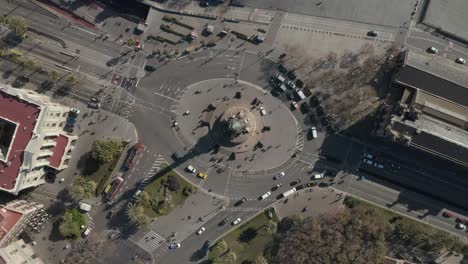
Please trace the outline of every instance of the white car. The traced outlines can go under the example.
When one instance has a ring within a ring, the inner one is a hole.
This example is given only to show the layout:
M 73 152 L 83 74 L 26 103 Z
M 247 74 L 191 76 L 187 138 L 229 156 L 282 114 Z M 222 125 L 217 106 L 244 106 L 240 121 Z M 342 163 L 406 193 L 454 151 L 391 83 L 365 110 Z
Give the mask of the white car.
M 457 63 L 461 64 L 465 64 L 466 62 L 466 60 L 465 59 L 460 57 L 461 58 L 458 58 L 454 61 Z
M 274 180 L 277 180 L 285 176 L 285 172 L 281 171 L 283 172 L 277 173 L 279 174 L 275 175 Z
M 311 132 L 312 138 L 315 139 L 318 137 L 316 128 L 314 127 L 313 126 L 310 130 Z
M 269 191 L 267 192 L 260 197 L 260 201 L 261 200 L 265 199 L 271 195 L 271 192 Z
M 232 225 L 237 225 L 242 221 L 241 218 L 239 218 L 235 219 L 232 223 Z
M 260 107 L 260 112 L 262 116 L 265 116 L 267 114 L 265 109 L 262 105 L 262 107 Z
M 365 153 L 364 156 L 365 157 L 369 159 L 373 159 L 373 155 L 369 154 L 370 153 Z
M 365 159 L 364 157 L 363 161 L 364 163 L 372 166 L 373 165 L 373 161 L 372 161 L 368 159 Z
M 299 107 L 297 103 L 298 102 L 293 101 L 291 104 L 293 110 L 297 110 Z
M 188 165 L 186 169 L 188 171 L 192 173 L 195 173 L 196 171 L 196 170 L 192 165 Z
M 324 173 L 320 173 L 322 174 L 316 174 L 312 177 L 315 179 L 320 179 L 324 178 Z
M 169 245 L 169 249 L 176 249 L 181 247 L 180 243 L 173 243 Z
M 200 235 L 206 230 L 205 227 L 202 227 L 197 231 L 197 235 Z
M 438 49 L 434 47 L 430 47 L 428 50 L 428 52 L 435 54 L 439 53 L 438 52 Z
M 468 227 L 466 225 L 462 223 L 458 223 L 456 226 L 456 228 L 464 230 Z

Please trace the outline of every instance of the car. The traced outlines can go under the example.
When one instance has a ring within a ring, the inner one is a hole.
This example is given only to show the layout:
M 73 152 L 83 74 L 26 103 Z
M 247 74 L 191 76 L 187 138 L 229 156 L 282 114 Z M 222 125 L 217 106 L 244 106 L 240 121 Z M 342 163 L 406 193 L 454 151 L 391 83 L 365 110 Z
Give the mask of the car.
M 454 61 L 457 63 L 461 64 L 465 64 L 466 62 L 466 60 L 465 59 L 460 57 L 461 58 L 458 58 Z
M 293 110 L 297 110 L 299 108 L 299 104 L 298 106 L 297 102 L 293 101 L 291 104 L 291 109 Z
M 269 191 L 267 192 L 261 196 L 260 195 L 259 200 L 262 200 L 268 198 L 271 194 L 271 192 Z
M 300 190 L 305 188 L 308 186 L 306 184 L 302 184 L 300 185 L 299 185 L 295 187 L 297 189 L 295 190 Z
M 281 75 L 280 74 L 277 74 L 276 73 L 275 78 L 278 83 L 282 83 L 285 82 L 286 79 Z
M 311 127 L 310 131 L 313 139 L 316 139 L 318 137 L 316 127 Z
M 206 240 L 203 246 L 203 249 L 206 250 L 210 247 L 212 243 L 211 240 Z
M 278 184 L 274 186 L 273 186 L 271 190 L 274 191 L 278 190 L 282 185 L 280 182 L 279 184 Z
M 236 207 L 240 205 L 246 201 L 247 200 L 245 197 L 241 199 L 234 204 L 235 207 L 236 205 Z
M 292 90 L 296 89 L 296 85 L 295 84 L 293 81 L 287 81 L 286 84 L 288 88 Z
M 208 7 L 209 6 L 209 2 L 205 1 L 202 1 L 198 4 L 202 7 Z
M 373 161 L 368 159 L 365 159 L 364 157 L 363 161 L 365 164 L 373 166 L 371 165 L 373 165 Z
M 223 219 L 224 220 L 220 222 L 219 225 L 220 226 L 222 226 L 226 224 L 230 221 L 230 217 L 225 217 L 227 218 Z
M 294 96 L 293 91 L 288 90 L 286 93 L 286 96 L 288 100 L 293 100 L 294 98 Z
M 192 165 L 188 165 L 186 168 L 186 170 L 192 173 L 196 173 L 196 170 Z
M 203 179 L 207 179 L 207 174 L 202 172 L 199 172 L 197 175 L 198 177 Z
M 197 235 L 201 235 L 204 231 L 205 233 L 206 228 L 204 227 L 202 227 L 197 231 Z
M 282 53 L 281 55 L 280 53 L 279 59 L 282 59 L 288 55 L 286 53 Z
M 320 179 L 324 178 L 324 173 L 319 173 L 321 174 L 317 174 L 313 175 L 313 179 Z
M 137 190 L 134 195 L 133 197 L 136 198 L 142 193 L 142 190 Z
M 262 105 L 260 108 L 260 112 L 262 116 L 265 116 L 267 113 L 264 107 Z
M 181 244 L 179 243 L 173 243 L 169 245 L 169 249 L 176 249 L 181 247 Z
M 309 187 L 312 187 L 317 185 L 317 183 L 315 182 L 310 182 L 306 184 L 308 188 Z
M 87 227 L 84 231 L 82 235 L 84 239 L 85 238 L 88 237 L 91 231 L 91 228 Z
M 468 220 L 466 219 L 465 219 L 458 217 L 457 219 L 456 217 L 456 222 L 459 223 L 465 224 L 468 223 Z
M 288 71 L 287 68 L 285 68 L 281 63 L 278 67 L 279 72 L 284 73 L 286 73 Z
M 144 67 L 145 71 L 152 72 L 154 72 L 156 69 L 157 68 L 151 65 L 147 65 Z
M 464 224 L 462 223 L 457 223 L 456 226 L 456 228 L 464 230 L 468 227 Z
M 232 223 L 232 225 L 237 225 L 242 221 L 241 218 L 239 218 L 235 219 Z
M 431 47 L 427 49 L 427 52 L 431 53 L 436 54 L 438 53 L 438 49 L 434 47 Z
M 285 171 L 284 173 L 283 171 L 279 173 L 274 176 L 274 180 L 279 180 L 281 178 L 285 176 Z
M 442 216 L 446 218 L 450 218 L 454 215 L 451 213 L 446 211 L 444 212 L 443 212 Z
M 369 35 L 367 36 L 374 37 L 378 36 L 379 32 L 377 31 L 370 31 L 366 34 Z
M 369 154 L 370 153 L 365 153 L 364 156 L 365 157 L 369 159 L 373 159 L 373 155 Z
M 302 182 L 301 181 L 300 179 L 297 179 L 293 181 L 290 183 L 290 186 L 293 186 L 298 184 Z

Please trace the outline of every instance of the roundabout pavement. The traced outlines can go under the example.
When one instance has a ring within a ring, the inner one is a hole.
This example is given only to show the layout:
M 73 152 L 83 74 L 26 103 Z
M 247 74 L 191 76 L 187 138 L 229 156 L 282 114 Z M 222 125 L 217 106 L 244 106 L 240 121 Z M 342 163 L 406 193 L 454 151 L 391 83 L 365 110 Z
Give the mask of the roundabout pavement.
M 226 78 L 208 80 L 196 83 L 189 86 L 179 101 L 175 121 L 179 124 L 175 129 L 182 141 L 192 145 L 192 150 L 196 152 L 198 158 L 208 164 L 233 169 L 244 172 L 249 171 L 263 171 L 272 169 L 286 162 L 295 151 L 297 139 L 295 118 L 287 108 L 278 100 L 261 88 L 251 83 Z M 240 119 L 245 121 L 246 131 L 234 139 L 227 138 L 226 132 L 222 127 L 222 119 L 231 118 L 236 115 L 244 116 Z M 263 116 L 261 109 L 265 111 Z

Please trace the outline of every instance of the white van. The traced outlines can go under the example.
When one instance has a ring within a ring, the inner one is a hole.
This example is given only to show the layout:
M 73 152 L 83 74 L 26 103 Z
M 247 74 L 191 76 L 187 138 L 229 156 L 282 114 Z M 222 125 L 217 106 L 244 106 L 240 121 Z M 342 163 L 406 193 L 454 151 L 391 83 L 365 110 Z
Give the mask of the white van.
M 269 190 L 268 192 L 264 194 L 260 197 L 260 201 L 261 200 L 265 199 L 271 195 L 271 193 Z
M 87 212 L 89 212 L 92 208 L 93 207 L 89 204 L 82 202 L 79 203 L 79 208 L 84 211 Z
M 281 75 L 280 74 L 276 74 L 275 78 L 276 78 L 277 81 L 281 83 L 285 82 L 286 79 Z
M 293 188 L 287 191 L 282 194 L 283 197 L 286 197 L 296 192 L 296 188 Z
M 314 127 L 313 126 L 310 130 L 311 132 L 312 138 L 315 139 L 318 137 L 317 134 L 316 128 Z
M 306 98 L 306 97 L 302 91 L 303 90 L 297 89 L 295 89 L 295 93 L 298 98 L 300 98 L 300 100 L 302 100 Z

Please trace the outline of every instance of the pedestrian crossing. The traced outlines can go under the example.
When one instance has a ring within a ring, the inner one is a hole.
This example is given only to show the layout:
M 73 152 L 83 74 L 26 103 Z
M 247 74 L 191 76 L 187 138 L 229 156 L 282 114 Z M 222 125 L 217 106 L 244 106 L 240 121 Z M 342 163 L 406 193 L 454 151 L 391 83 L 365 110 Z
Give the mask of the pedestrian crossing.
M 93 231 L 95 227 L 95 223 L 94 223 L 93 219 L 89 213 L 86 213 L 85 215 L 87 219 L 87 224 L 86 228 L 87 228 L 91 229 L 91 233 Z M 86 238 L 83 238 L 83 236 L 80 236 L 76 241 L 74 245 L 75 248 L 81 249 L 84 243 Z M 81 231 L 84 232 L 84 230 Z
M 302 151 L 304 149 L 304 145 L 305 141 L 304 138 L 304 134 L 300 125 L 297 125 L 297 134 L 296 149 L 300 151 Z
M 133 242 L 136 243 L 136 244 L 146 251 L 150 253 L 154 252 L 157 248 L 164 244 L 166 240 L 163 236 L 156 232 L 152 230 L 148 230 L 150 231 L 144 233 L 146 234 L 136 241 Z
M 142 188 L 151 182 L 152 177 L 153 179 L 154 174 L 158 172 L 161 168 L 163 164 L 167 163 L 165 159 L 160 155 L 158 155 L 151 168 L 144 178 L 142 180 L 140 184 L 140 188 Z

